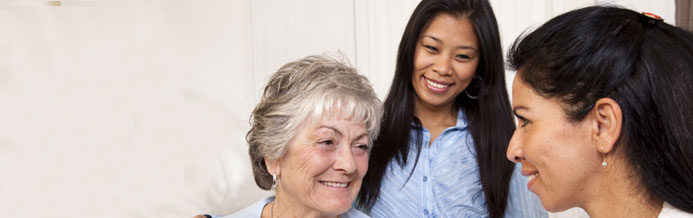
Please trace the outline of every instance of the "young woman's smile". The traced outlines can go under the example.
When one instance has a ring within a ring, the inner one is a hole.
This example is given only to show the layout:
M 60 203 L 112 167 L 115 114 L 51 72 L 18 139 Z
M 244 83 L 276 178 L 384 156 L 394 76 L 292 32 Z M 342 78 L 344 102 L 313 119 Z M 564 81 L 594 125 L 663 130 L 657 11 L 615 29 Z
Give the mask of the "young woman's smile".
M 414 60 L 414 71 L 412 75 L 412 85 L 417 95 L 416 101 L 420 104 L 436 107 L 451 107 L 455 99 L 470 83 L 474 75 L 479 61 L 478 46 L 478 41 L 471 23 L 466 17 L 459 17 L 446 14 L 440 14 L 433 18 L 428 26 L 422 33 L 417 43 Z

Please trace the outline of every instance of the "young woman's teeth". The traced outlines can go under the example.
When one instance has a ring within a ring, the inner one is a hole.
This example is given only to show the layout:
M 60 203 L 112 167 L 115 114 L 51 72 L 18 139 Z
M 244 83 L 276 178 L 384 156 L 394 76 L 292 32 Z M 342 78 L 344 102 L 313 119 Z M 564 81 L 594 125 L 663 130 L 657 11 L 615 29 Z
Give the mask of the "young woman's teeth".
M 348 183 L 344 183 L 330 182 L 321 181 L 319 182 L 327 186 L 334 187 L 344 188 L 345 187 L 349 184 Z
M 536 177 L 537 177 L 539 173 L 535 173 L 537 174 L 534 174 L 527 176 L 528 180 L 531 181 Z
M 427 82 L 430 86 L 441 89 L 445 88 L 449 85 L 447 85 L 436 83 L 430 80 L 426 79 Z

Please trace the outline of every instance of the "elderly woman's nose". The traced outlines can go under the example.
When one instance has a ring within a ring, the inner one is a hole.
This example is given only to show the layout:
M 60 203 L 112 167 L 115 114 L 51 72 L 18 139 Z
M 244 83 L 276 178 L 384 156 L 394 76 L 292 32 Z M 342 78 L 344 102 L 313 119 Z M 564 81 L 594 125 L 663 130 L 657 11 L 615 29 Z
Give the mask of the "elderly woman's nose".
M 335 161 L 333 165 L 334 170 L 343 171 L 348 174 L 353 173 L 356 169 L 356 163 L 352 152 L 351 151 L 351 146 L 340 146 L 341 148 L 336 152 L 335 157 Z
M 520 141 L 518 138 L 517 134 L 513 134 L 513 135 L 510 141 L 507 149 L 506 156 L 510 161 L 514 162 L 518 162 L 523 158 L 522 147 L 519 142 Z

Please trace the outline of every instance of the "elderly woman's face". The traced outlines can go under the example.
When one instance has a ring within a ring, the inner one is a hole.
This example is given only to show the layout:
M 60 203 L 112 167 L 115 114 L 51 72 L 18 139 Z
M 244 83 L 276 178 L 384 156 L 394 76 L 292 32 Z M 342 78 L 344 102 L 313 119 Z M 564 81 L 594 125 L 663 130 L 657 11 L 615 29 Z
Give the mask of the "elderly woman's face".
M 289 149 L 285 156 L 280 159 L 280 177 L 277 196 L 283 195 L 298 204 L 321 213 L 338 215 L 345 212 L 349 209 L 360 188 L 362 179 L 368 169 L 369 147 L 369 140 L 365 122 L 356 122 L 335 116 L 324 116 L 321 121 L 305 124 L 289 145 Z
M 568 120 L 561 105 L 557 100 L 545 98 L 539 95 L 517 75 L 513 83 L 512 97 L 513 97 L 512 107 L 518 119 L 518 126 L 513 135 L 507 151 L 507 158 L 512 161 L 522 163 L 522 174 L 529 179 L 528 189 L 535 193 L 541 200 L 544 207 L 550 211 L 561 211 L 572 207 L 581 206 L 585 199 L 590 198 L 590 194 L 600 192 L 594 188 L 599 186 L 591 177 L 600 166 L 601 156 L 590 137 L 592 129 L 587 119 L 577 122 L 572 122 Z

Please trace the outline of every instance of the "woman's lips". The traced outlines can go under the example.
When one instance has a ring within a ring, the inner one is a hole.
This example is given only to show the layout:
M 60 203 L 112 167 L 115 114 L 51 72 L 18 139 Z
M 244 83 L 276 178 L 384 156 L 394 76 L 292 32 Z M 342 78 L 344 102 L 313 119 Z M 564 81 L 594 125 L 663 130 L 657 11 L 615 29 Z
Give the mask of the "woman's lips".
M 430 79 L 429 79 L 424 76 L 422 76 L 422 78 L 425 82 L 428 89 L 432 91 L 437 93 L 441 93 L 444 92 L 448 90 L 450 86 L 454 85 L 454 83 L 447 83 Z
M 527 177 L 528 181 L 528 183 L 527 188 L 530 189 L 533 184 L 534 183 L 535 183 L 537 177 L 539 177 L 539 172 L 537 171 L 529 171 L 523 170 L 522 173 L 522 175 Z
M 339 182 L 323 181 L 319 181 L 320 183 L 329 187 L 340 188 L 345 188 L 351 183 L 349 182 Z

